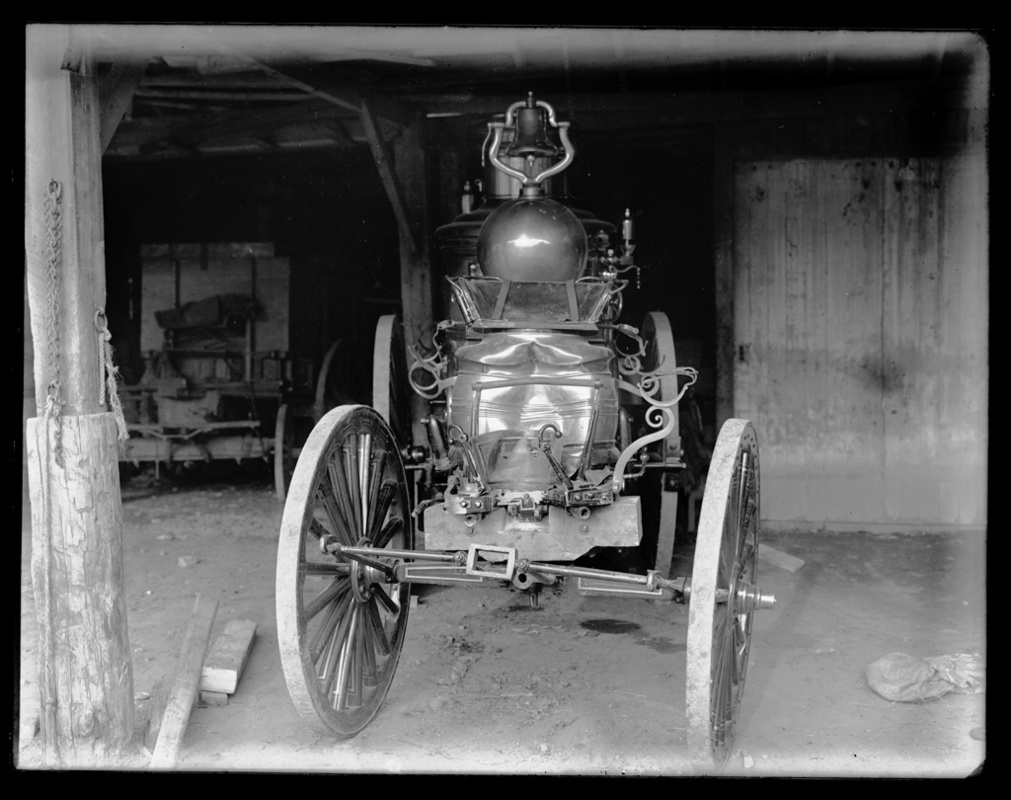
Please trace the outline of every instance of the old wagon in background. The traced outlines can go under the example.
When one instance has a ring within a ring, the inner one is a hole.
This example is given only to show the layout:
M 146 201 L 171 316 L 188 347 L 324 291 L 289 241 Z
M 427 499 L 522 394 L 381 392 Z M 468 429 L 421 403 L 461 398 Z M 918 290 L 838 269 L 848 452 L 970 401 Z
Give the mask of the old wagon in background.
M 283 500 L 300 447 L 312 425 L 337 401 L 326 388 L 334 379 L 328 368 L 339 346 L 336 342 L 318 369 L 312 358 L 292 352 L 290 330 L 290 258 L 276 256 L 271 242 L 154 244 L 143 246 L 140 297 L 140 346 L 144 361 L 143 375 L 137 383 L 119 387 L 130 436 L 120 460 L 134 464 L 153 463 L 157 474 L 161 467 L 225 460 L 272 463 L 276 493 Z

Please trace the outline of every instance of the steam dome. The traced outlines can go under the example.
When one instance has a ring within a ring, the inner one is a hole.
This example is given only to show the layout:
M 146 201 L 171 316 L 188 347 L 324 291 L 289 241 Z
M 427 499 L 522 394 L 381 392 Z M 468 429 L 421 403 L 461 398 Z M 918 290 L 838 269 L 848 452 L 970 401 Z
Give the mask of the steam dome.
M 565 281 L 579 278 L 586 267 L 588 247 L 587 235 L 577 216 L 567 207 L 552 198 L 521 198 L 505 203 L 490 214 L 480 230 L 477 245 L 477 256 L 483 275 L 513 281 Z

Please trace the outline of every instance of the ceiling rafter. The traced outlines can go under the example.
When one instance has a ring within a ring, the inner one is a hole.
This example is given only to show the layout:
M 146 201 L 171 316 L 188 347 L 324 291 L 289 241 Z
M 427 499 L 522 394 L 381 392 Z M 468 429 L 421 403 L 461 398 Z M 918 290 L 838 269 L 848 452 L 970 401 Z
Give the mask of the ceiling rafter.
M 100 82 L 99 88 L 100 108 L 100 146 L 103 153 L 107 150 L 120 123 L 130 107 L 137 89 L 144 75 L 146 65 L 134 63 L 116 64 L 111 71 Z

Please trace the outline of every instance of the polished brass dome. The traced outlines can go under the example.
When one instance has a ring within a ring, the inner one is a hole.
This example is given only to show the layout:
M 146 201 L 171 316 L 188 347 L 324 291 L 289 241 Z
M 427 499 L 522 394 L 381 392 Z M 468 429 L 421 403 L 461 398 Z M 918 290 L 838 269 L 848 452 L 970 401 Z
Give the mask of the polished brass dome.
M 580 277 L 586 267 L 588 247 L 587 235 L 581 222 L 569 208 L 557 201 L 545 197 L 520 198 L 502 205 L 490 214 L 480 230 L 477 246 L 477 256 L 483 275 L 514 281 L 567 281 Z

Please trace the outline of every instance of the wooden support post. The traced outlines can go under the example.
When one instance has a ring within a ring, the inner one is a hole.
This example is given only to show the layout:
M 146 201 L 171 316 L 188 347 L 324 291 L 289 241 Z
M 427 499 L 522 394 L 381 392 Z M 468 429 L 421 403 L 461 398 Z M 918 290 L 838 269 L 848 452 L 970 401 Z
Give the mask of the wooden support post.
M 63 416 L 58 427 L 45 417 L 29 419 L 27 436 L 32 524 L 32 574 L 38 629 L 38 661 L 41 710 L 40 728 L 45 766 L 96 766 L 115 761 L 133 737 L 133 679 L 123 587 L 122 514 L 118 468 L 116 423 L 111 413 Z M 52 455 L 57 434 L 61 442 L 64 466 L 57 465 Z
M 34 372 L 38 418 L 31 420 L 26 435 L 32 515 L 32 573 L 39 633 L 39 676 L 43 754 L 45 766 L 100 765 L 116 758 L 133 738 L 133 683 L 122 575 L 122 510 L 118 473 L 116 419 L 99 402 L 103 373 L 95 313 L 106 305 L 99 114 L 95 61 L 79 27 L 59 25 L 30 25 L 26 33 L 26 228 L 27 288 L 35 353 Z M 44 412 L 51 397 L 53 414 Z
M 716 355 L 716 431 L 728 419 L 735 416 L 734 381 L 736 346 L 734 299 L 735 287 L 734 242 L 734 153 L 728 125 L 716 123 L 714 135 L 714 161 L 715 281 L 716 329 L 715 333 Z
M 425 161 L 421 129 L 422 120 L 419 116 L 405 128 L 392 152 L 366 100 L 362 100 L 361 109 L 362 122 L 387 195 L 398 223 L 400 239 L 402 312 L 407 364 L 413 361 L 409 348 L 423 339 L 431 330 L 433 322 L 432 299 L 432 273 L 429 254 L 428 219 L 428 198 Z M 427 415 L 427 403 L 412 392 L 413 442 L 426 442 L 426 436 L 421 419 Z
M 426 162 L 422 138 L 422 119 L 419 115 L 403 132 L 395 149 L 395 166 L 413 225 L 415 251 L 410 250 L 406 239 L 401 236 L 401 278 L 405 341 L 408 347 L 431 335 L 433 324 L 433 286 L 429 239 L 428 190 L 426 176 Z M 427 434 L 421 420 L 429 414 L 427 402 L 412 391 L 411 396 L 412 407 L 413 439 L 414 443 L 427 443 Z M 411 364 L 414 358 L 408 353 L 407 365 Z

